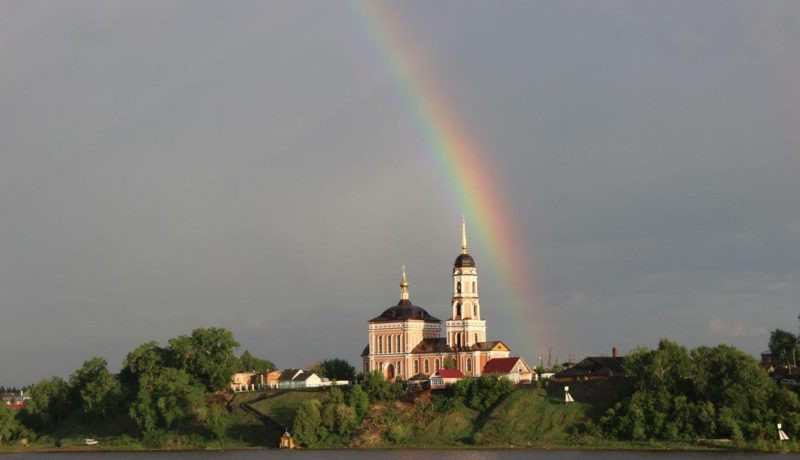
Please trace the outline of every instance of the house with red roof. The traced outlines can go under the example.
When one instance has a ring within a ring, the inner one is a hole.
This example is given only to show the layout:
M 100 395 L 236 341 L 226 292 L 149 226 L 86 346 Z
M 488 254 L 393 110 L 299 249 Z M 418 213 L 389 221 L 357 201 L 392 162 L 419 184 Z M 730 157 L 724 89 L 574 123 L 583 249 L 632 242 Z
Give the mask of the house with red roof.
M 430 379 L 431 389 L 442 389 L 457 382 L 458 381 L 466 377 L 459 369 L 439 369 Z
M 516 383 L 531 383 L 533 380 L 533 373 L 531 369 L 521 357 L 506 357 L 504 358 L 495 358 L 488 361 L 483 370 L 483 374 L 495 373 L 503 376 Z

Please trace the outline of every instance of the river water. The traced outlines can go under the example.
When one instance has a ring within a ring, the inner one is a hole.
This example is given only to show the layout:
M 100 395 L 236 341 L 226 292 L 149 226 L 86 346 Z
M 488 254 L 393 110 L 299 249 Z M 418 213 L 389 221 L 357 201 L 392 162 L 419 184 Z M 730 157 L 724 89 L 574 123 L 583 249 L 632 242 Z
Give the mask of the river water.
M 25 460 L 33 460 L 49 458 L 58 458 L 67 460 L 85 458 L 92 460 L 173 460 L 187 458 L 194 460 L 221 460 L 236 459 L 253 460 L 257 459 L 326 460 L 366 460 L 370 459 L 391 460 L 410 460 L 424 458 L 434 458 L 438 460 L 514 460 L 531 459 L 554 460 L 585 460 L 616 459 L 624 460 L 639 459 L 668 460 L 674 459 L 707 460 L 770 458 L 790 458 L 790 455 L 722 452 L 670 452 L 600 451 L 538 450 L 324 450 L 310 451 L 248 450 L 243 451 L 141 452 L 73 452 L 0 454 L 0 460 L 16 459 Z

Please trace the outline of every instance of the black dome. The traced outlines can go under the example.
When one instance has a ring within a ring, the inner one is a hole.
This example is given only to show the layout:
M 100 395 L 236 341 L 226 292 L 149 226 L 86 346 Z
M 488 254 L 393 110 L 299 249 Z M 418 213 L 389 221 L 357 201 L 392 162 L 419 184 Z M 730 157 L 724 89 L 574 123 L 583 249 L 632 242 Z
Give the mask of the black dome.
M 423 320 L 427 322 L 440 322 L 440 320 L 432 316 L 424 309 L 414 305 L 408 300 L 402 300 L 396 305 L 388 308 L 379 316 L 369 321 L 372 322 L 394 321 L 411 320 Z
M 467 254 L 460 254 L 457 258 L 454 263 L 454 267 L 458 268 L 467 267 L 475 267 L 475 262 L 471 255 Z

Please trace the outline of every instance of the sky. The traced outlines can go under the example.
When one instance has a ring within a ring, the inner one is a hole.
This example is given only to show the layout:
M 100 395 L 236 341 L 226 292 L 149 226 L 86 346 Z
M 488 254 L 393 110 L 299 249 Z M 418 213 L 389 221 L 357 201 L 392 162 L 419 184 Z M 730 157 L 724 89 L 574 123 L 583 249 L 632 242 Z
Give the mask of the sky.
M 66 377 L 88 357 L 104 356 L 115 371 L 127 352 L 142 342 L 167 340 L 200 327 L 228 327 L 246 349 L 285 368 L 339 356 L 357 364 L 366 341 L 368 320 L 399 300 L 400 266 L 407 265 L 412 301 L 441 319 L 450 315 L 451 269 L 460 247 L 460 221 L 483 217 L 461 207 L 444 169 L 434 164 L 406 99 L 368 33 L 369 24 L 354 3 L 323 1 L 0 1 L 0 385 L 24 385 L 52 375 Z M 491 247 L 473 239 L 469 245 L 478 267 L 482 311 L 490 339 L 501 339 L 532 364 L 549 351 L 560 360 L 654 345 L 664 336 L 691 347 L 729 343 L 755 355 L 766 348 L 771 329 L 799 330 L 800 292 L 800 3 L 793 1 L 410 1 L 388 3 L 400 28 L 414 40 L 449 107 L 462 120 L 520 236 L 514 259 L 535 276 L 536 298 L 517 307 Z

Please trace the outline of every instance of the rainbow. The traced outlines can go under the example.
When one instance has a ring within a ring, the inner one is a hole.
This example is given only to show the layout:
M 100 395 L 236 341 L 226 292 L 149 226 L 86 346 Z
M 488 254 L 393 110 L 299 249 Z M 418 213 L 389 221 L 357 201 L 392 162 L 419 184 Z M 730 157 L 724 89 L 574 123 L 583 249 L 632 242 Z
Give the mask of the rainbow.
M 350 6 L 362 25 L 376 53 L 383 62 L 402 99 L 412 115 L 416 128 L 420 134 L 423 148 L 445 177 L 456 203 L 467 214 L 471 236 L 476 236 L 489 251 L 492 267 L 499 272 L 508 289 L 508 301 L 526 317 L 527 330 L 521 331 L 526 343 L 521 344 L 525 349 L 516 348 L 518 353 L 526 354 L 544 350 L 551 342 L 547 332 L 550 328 L 544 322 L 546 317 L 539 307 L 535 272 L 526 251 L 527 245 L 492 172 L 475 139 L 471 138 L 464 122 L 452 108 L 426 60 L 424 51 L 404 29 L 402 17 L 392 9 L 390 2 L 351 0 Z

